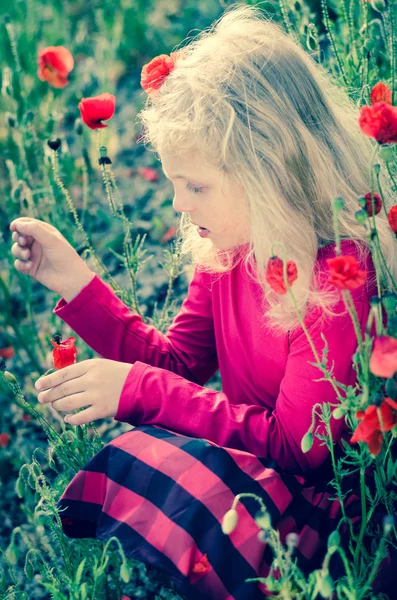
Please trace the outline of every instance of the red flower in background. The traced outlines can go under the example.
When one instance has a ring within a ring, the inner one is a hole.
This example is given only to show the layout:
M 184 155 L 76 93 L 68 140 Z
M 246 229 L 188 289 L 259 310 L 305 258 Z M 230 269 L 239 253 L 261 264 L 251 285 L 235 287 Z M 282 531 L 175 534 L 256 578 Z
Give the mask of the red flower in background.
M 381 211 L 382 207 L 382 200 L 379 194 L 375 193 L 373 194 L 374 200 L 375 215 L 376 214 L 377 214 Z M 365 193 L 366 205 L 366 211 L 369 217 L 373 217 L 372 210 L 372 201 L 371 194 L 370 192 L 366 194 Z
M 92 129 L 106 128 L 108 126 L 104 124 L 101 121 L 108 120 L 113 117 L 115 111 L 116 101 L 116 97 L 109 93 L 104 93 L 97 96 L 89 98 L 83 98 L 78 105 L 83 122 Z
M 67 77 L 74 67 L 74 61 L 73 57 L 68 49 L 62 46 L 49 46 L 39 51 L 38 64 L 38 76 L 41 81 L 46 81 L 55 88 L 62 88 L 69 84 Z
M 150 167 L 139 167 L 138 170 L 139 174 L 147 181 L 153 182 L 159 180 L 159 176 L 157 171 L 154 168 Z
M 393 205 L 395 206 L 392 206 L 388 214 L 388 222 L 391 229 L 394 233 L 397 233 L 397 205 Z
M 392 98 L 392 91 L 384 84 L 380 82 L 373 87 L 370 97 L 371 106 L 362 106 L 360 110 L 360 114 L 358 122 L 362 132 L 367 136 L 375 138 L 379 144 L 384 144 L 397 142 L 397 108 L 391 104 Z
M 397 370 L 397 341 L 395 338 L 388 336 L 379 336 L 375 338 L 369 365 L 370 371 L 376 376 L 387 378 L 392 377 Z
M 5 448 L 8 446 L 11 439 L 10 435 L 6 433 L 0 433 L 0 446 L 1 448 Z
M 199 561 L 194 564 L 192 570 L 193 573 L 203 574 L 207 573 L 210 569 L 211 568 L 208 560 L 207 554 L 203 554 Z
M 7 359 L 13 357 L 15 354 L 14 348 L 11 346 L 8 347 L 0 348 L 0 357 L 4 359 Z
M 371 404 L 365 411 L 356 411 L 356 417 L 361 420 L 354 433 L 350 441 L 353 443 L 360 441 L 366 442 L 371 453 L 376 456 L 380 452 L 383 440 L 383 435 L 378 413 L 379 409 L 382 417 L 384 431 L 391 431 L 397 424 L 397 403 L 390 398 L 385 398 L 380 407 Z
M 370 95 L 370 101 L 372 106 L 377 102 L 383 101 L 387 103 L 392 104 L 392 92 L 387 85 L 379 81 L 373 88 Z
M 51 339 L 51 343 L 54 347 L 52 352 L 54 368 L 59 369 L 63 368 L 69 365 L 76 363 L 77 349 L 74 345 L 76 341 L 76 338 L 72 336 L 67 339 L 63 342 L 60 341 L 61 337 L 57 342 L 56 339 Z
M 157 94 L 165 79 L 174 68 L 175 68 L 177 59 L 183 57 L 181 51 L 171 52 L 170 55 L 162 54 L 154 58 L 148 63 L 143 66 L 141 73 L 141 85 L 149 96 L 153 96 Z
M 162 243 L 165 243 L 174 238 L 175 238 L 177 230 L 176 226 L 171 226 L 165 233 L 162 238 Z
M 358 288 L 366 281 L 367 271 L 359 271 L 359 264 L 354 256 L 339 256 L 334 258 L 326 259 L 331 272 L 328 281 L 336 287 L 340 289 L 347 289 L 349 290 Z
M 283 271 L 283 262 L 278 256 L 274 256 L 269 259 L 265 274 L 267 282 L 276 293 L 281 294 L 285 294 L 287 290 L 284 280 Z M 288 284 L 291 286 L 293 282 L 297 279 L 297 268 L 294 261 L 287 261 L 287 276 Z

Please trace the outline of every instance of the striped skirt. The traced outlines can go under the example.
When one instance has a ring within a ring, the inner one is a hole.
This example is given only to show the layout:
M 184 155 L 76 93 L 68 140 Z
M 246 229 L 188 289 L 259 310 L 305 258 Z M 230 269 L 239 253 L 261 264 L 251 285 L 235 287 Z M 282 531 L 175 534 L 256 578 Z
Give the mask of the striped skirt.
M 290 531 L 298 533 L 299 541 L 295 551 L 299 567 L 307 573 L 320 566 L 325 553 L 328 535 L 335 529 L 340 517 L 340 502 L 331 499 L 336 494 L 327 482 L 332 478 L 332 472 L 325 467 L 312 483 L 301 476 L 281 472 L 274 460 L 259 458 L 247 452 L 218 446 L 206 440 L 188 437 L 156 426 L 144 425 L 132 429 L 108 443 L 75 475 L 58 502 L 64 534 L 72 538 L 97 538 L 105 541 L 114 535 L 119 539 L 127 556 L 143 562 L 166 573 L 180 593 L 190 600 L 258 600 L 269 594 L 264 585 L 244 580 L 268 575 L 273 557 L 271 547 L 258 538 L 259 528 L 254 520 L 260 505 L 252 498 L 244 498 L 237 504 L 238 526 L 229 536 L 222 533 L 221 524 L 224 514 L 231 508 L 235 495 L 246 492 L 253 493 L 260 497 L 267 507 L 273 526 L 279 530 L 282 544 Z M 360 503 L 358 495 L 352 491 L 345 503 L 347 513 L 354 524 L 360 520 Z M 333 568 L 343 575 L 343 567 L 335 561 Z

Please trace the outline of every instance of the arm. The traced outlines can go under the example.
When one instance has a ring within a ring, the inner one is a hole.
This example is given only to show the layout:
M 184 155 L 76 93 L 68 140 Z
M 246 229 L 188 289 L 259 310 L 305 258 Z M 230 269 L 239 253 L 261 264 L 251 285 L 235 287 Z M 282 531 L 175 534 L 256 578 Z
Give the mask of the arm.
M 185 299 L 179 312 L 165 335 L 152 326 L 144 323 L 139 315 L 132 312 L 116 295 L 113 290 L 96 275 L 67 303 L 63 297 L 56 305 L 53 312 L 62 319 L 92 348 L 103 358 L 130 363 L 138 361 L 176 373 L 188 380 L 203 384 L 207 382 L 218 369 L 218 364 L 212 313 L 212 307 L 209 274 L 200 272 L 196 268 Z
M 299 328 L 290 341 L 290 349 L 285 373 L 273 412 L 258 405 L 229 403 L 226 395 L 186 381 L 177 375 L 137 362 L 130 371 L 121 394 L 116 420 L 129 422 L 134 425 L 155 424 L 189 436 L 207 439 L 221 446 L 244 450 L 260 457 L 275 459 L 283 470 L 296 473 L 306 473 L 320 467 L 329 454 L 327 447 L 315 436 L 312 449 L 304 454 L 301 450 L 301 439 L 310 427 L 312 408 L 316 402 L 336 402 L 336 393 L 328 381 L 313 382 L 323 376 L 320 370 L 306 361 L 316 361 L 303 329 Z M 350 316 L 346 315 L 334 318 L 321 325 L 316 317 L 308 328 L 318 354 L 321 359 L 324 343 L 319 334 L 324 333 L 329 346 L 328 370 L 334 360 L 334 378 L 345 385 L 353 384 L 356 377 L 352 364 L 352 357 L 357 347 L 357 339 Z M 356 307 L 363 335 L 370 308 L 369 303 L 359 300 Z M 344 426 L 344 419 L 336 420 L 332 418 L 331 425 L 334 441 L 338 439 Z M 341 310 L 339 303 L 334 309 L 338 314 Z

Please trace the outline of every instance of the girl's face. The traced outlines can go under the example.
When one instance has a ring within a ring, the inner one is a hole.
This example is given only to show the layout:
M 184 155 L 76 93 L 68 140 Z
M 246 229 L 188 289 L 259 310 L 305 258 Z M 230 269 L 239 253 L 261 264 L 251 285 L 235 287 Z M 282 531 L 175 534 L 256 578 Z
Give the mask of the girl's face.
M 162 166 L 165 176 L 173 182 L 175 192 L 173 206 L 176 212 L 189 213 L 191 223 L 209 230 L 208 237 L 217 249 L 229 249 L 249 242 L 249 230 L 247 210 L 244 201 L 244 190 L 240 184 L 225 174 L 223 180 L 224 184 L 222 189 L 222 173 L 209 165 L 203 158 L 201 154 L 196 152 L 177 155 L 169 155 L 163 154 L 161 158 Z

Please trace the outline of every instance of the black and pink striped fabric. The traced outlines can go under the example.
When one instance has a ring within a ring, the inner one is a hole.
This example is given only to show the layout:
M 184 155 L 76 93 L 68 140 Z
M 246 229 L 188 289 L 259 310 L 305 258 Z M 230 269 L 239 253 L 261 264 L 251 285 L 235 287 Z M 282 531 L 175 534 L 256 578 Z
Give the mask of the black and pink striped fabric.
M 234 532 L 228 536 L 221 531 L 222 518 L 232 505 L 235 495 L 245 492 L 257 494 L 266 504 L 273 526 L 279 530 L 281 541 L 291 531 L 299 533 L 299 544 L 295 550 L 299 565 L 305 573 L 320 566 L 329 533 L 336 527 L 340 517 L 340 504 L 330 500 L 335 491 L 326 483 L 332 475 L 325 465 L 312 483 L 300 476 L 281 472 L 274 460 L 260 458 L 241 450 L 220 447 L 206 440 L 188 437 L 153 425 L 142 425 L 114 439 L 95 455 L 73 479 L 59 501 L 63 528 L 66 535 L 73 538 L 95 537 L 104 541 L 115 535 L 120 540 L 127 555 L 164 571 L 176 584 L 181 593 L 190 600 L 254 600 L 270 595 L 262 584 L 244 581 L 250 578 L 268 575 L 273 556 L 270 546 L 258 539 L 259 528 L 254 520 L 260 506 L 253 498 L 243 499 L 237 506 L 239 522 Z M 352 491 L 346 503 L 346 510 L 353 523 L 360 519 L 360 501 Z M 204 573 L 196 573 L 194 567 L 207 554 L 210 569 Z

